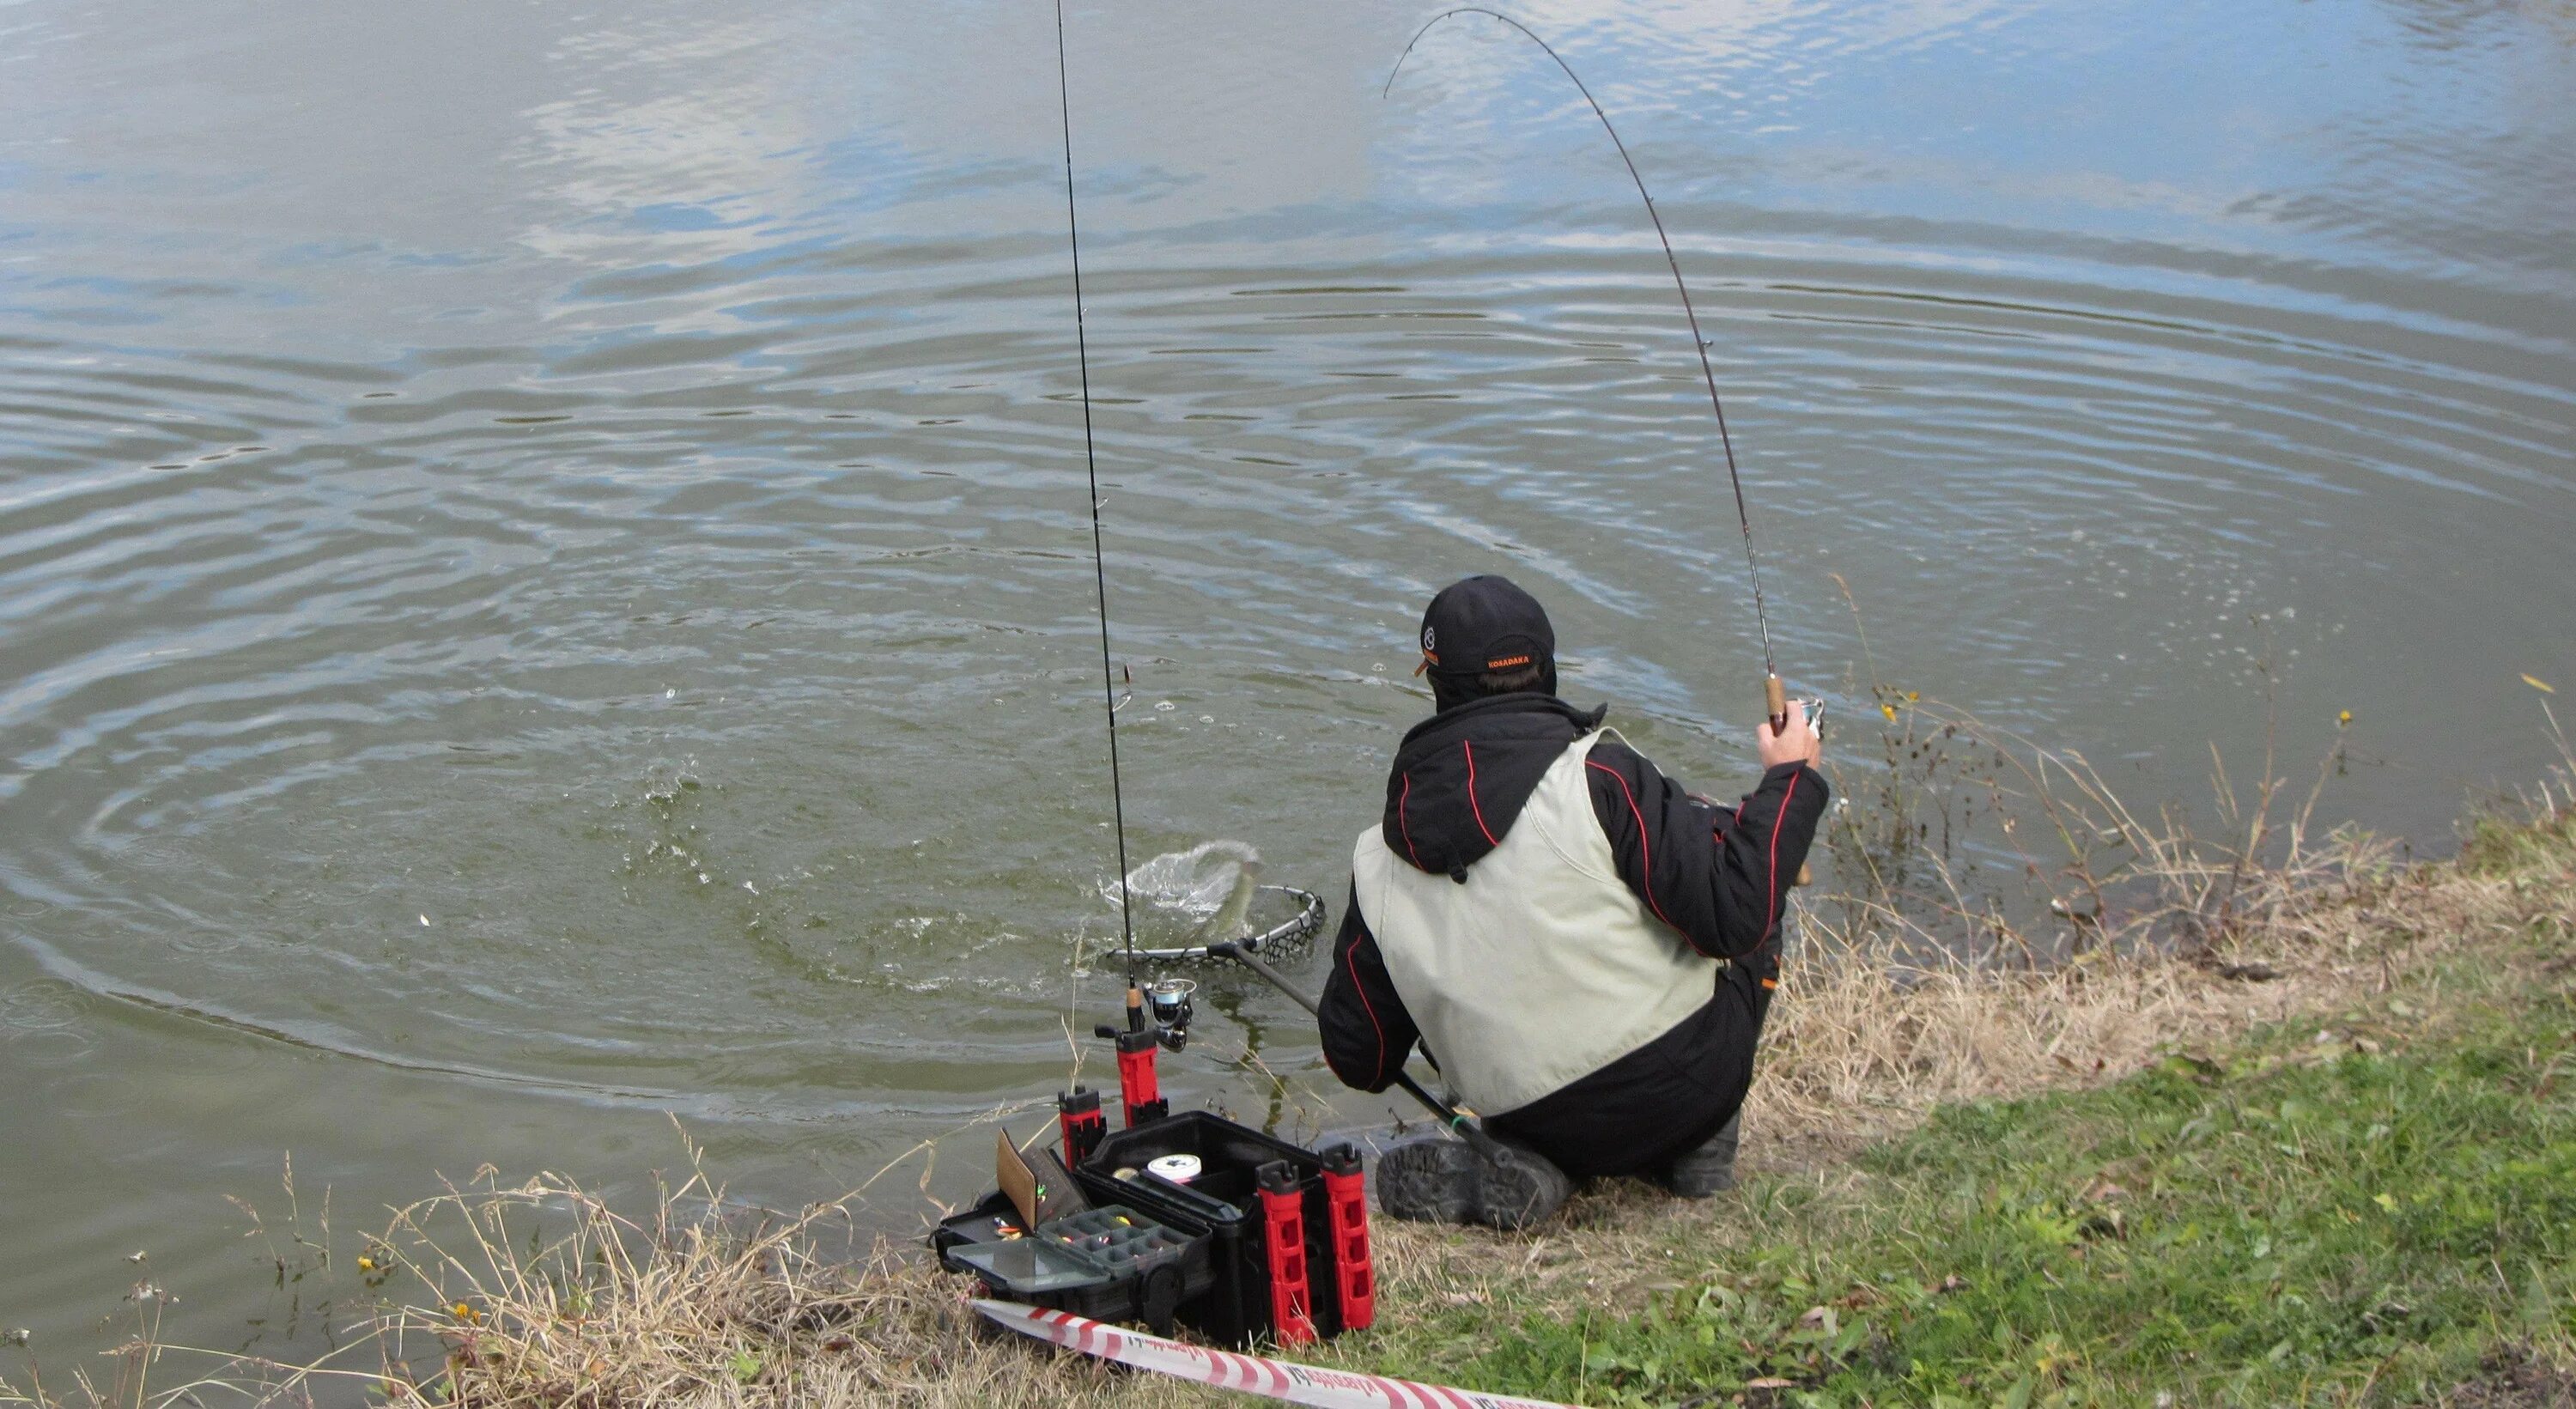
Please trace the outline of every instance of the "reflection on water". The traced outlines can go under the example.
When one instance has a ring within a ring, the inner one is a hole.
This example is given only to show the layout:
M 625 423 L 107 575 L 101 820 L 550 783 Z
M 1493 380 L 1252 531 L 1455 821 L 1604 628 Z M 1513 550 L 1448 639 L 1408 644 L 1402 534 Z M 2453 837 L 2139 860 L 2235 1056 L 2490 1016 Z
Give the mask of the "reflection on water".
M 100 0 L 27 0 L 0 19 L 0 1108 L 15 1276 L 0 1323 L 74 1329 L 138 1247 L 210 1322 L 257 1307 L 215 1195 L 264 1187 L 282 1152 L 361 1211 L 483 1162 L 627 1177 L 667 1158 L 678 1112 L 746 1192 L 789 1201 L 837 1189 L 919 1138 L 1056 1087 L 1106 988 L 1075 965 L 1111 878 L 1048 14 L 1009 5 L 653 6 L 615 20 L 530 7 L 139 12 Z M 1892 680 L 2112 761 L 2150 795 L 2196 796 L 2207 743 L 2250 740 L 2256 662 L 2287 670 L 2287 748 L 2320 745 L 2343 708 L 2372 759 L 2336 800 L 2370 823 L 2435 837 L 2469 789 L 2529 775 L 2544 757 L 2519 674 L 2574 674 L 2576 31 L 2559 12 L 2451 6 L 1600 5 L 1563 0 L 1520 12 L 1582 67 L 1647 171 L 1701 303 L 1767 556 L 1783 668 L 1802 691 L 1847 689 L 1859 657 L 1846 580 Z M 1468 570 L 1509 570 L 1550 602 L 1578 699 L 1610 698 L 1630 738 L 1712 791 L 1748 778 L 1755 653 L 1725 492 L 1664 270 L 1617 162 L 1555 69 L 1497 26 L 1452 20 L 1376 95 L 1423 9 L 1077 6 L 1071 51 L 1101 451 L 1135 855 L 1239 836 L 1284 880 L 1334 898 L 1394 738 L 1421 711 L 1405 644 L 1428 591 Z M 1175 1092 L 1288 1121 L 1374 1113 L 1329 1091 L 1299 1014 L 1270 994 L 1213 981 Z

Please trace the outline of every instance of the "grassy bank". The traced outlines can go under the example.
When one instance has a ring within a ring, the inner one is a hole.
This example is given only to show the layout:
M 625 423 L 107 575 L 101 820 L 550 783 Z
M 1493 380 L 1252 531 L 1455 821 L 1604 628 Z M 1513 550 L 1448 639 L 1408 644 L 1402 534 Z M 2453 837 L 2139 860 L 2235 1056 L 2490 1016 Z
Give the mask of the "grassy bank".
M 2138 851 L 2173 872 L 2130 911 L 2139 926 L 2179 913 L 2201 925 L 2198 944 L 2120 943 L 2103 920 L 2068 959 L 1917 964 L 1903 940 L 1818 923 L 1790 969 L 1748 1124 L 1746 1186 L 1709 1202 L 1679 1203 L 1626 1180 L 1598 1184 L 1538 1231 L 1514 1236 L 1379 1221 L 1383 1324 L 1300 1358 L 1588 1404 L 1955 1403 L 2569 1403 L 2576 1314 L 2576 813 L 2545 806 L 2522 822 L 2482 824 L 2456 862 L 2406 866 L 2353 837 L 2261 868 Z M 461 1189 L 407 1211 L 363 1249 L 321 1253 L 330 1275 L 359 1283 L 365 1337 L 319 1369 L 179 1359 L 139 1337 L 83 1384 L 10 1372 L 11 1393 L 33 1402 L 210 1403 L 218 1390 L 526 1406 L 1197 1404 L 1221 1397 L 971 1333 L 958 1284 L 900 1245 L 850 1264 L 839 1206 L 764 1218 L 685 1182 L 656 1206 L 623 1213 L 552 1177 Z
M 1418 1311 L 1357 1356 L 1410 1375 L 1595 1403 L 2361 1403 L 2564 1404 L 2576 1393 L 2576 1038 L 2576 837 L 2563 822 L 2547 830 L 2490 829 L 2465 864 L 2402 882 L 2356 908 L 2352 918 L 2400 926 L 2389 971 L 2218 1043 L 2176 1051 L 2104 1086 L 1942 1106 L 1920 1129 L 1838 1164 L 1763 1178 L 1706 1211 L 1657 1208 L 1633 1189 L 1604 1192 L 1564 1231 L 1512 1248 L 1461 1235 L 1411 1245 L 1402 1301 Z

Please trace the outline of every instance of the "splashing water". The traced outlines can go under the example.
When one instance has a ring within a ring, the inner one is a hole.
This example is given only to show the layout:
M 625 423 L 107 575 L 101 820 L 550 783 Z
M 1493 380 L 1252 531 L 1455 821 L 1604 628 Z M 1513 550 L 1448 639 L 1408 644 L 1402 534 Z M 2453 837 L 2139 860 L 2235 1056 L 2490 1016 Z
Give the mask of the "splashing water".
M 1243 934 L 1263 866 L 1257 849 L 1245 843 L 1218 838 L 1182 851 L 1157 855 L 1132 869 L 1126 883 L 1138 909 L 1139 943 L 1162 947 L 1173 942 L 1163 936 L 1185 924 L 1190 930 L 1182 944 L 1195 945 Z M 1113 908 L 1120 903 L 1119 891 L 1114 884 L 1102 884 L 1100 894 Z

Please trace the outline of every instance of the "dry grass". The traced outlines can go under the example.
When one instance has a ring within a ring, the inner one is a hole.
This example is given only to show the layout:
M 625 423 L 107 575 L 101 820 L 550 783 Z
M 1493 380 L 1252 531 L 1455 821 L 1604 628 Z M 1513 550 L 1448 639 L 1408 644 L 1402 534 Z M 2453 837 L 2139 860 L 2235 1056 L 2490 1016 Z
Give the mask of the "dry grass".
M 689 1177 L 660 1191 L 648 1223 L 634 1221 L 560 1175 L 504 1187 L 490 1177 L 399 1211 L 368 1254 L 374 1276 L 409 1283 L 409 1294 L 390 1297 L 372 1330 L 383 1360 L 378 1387 L 394 1402 L 613 1409 L 617 1406 L 1000 1406 L 1154 1402 L 1124 1392 L 1125 1379 L 1082 1357 L 1054 1355 L 980 1329 L 957 1281 L 932 1268 L 915 1250 L 859 1231 L 850 1221 L 859 1193 L 787 1216 L 729 1202 L 692 1153 Z
M 1842 901 L 1811 905 L 1803 941 L 1787 959 L 1747 1123 L 1767 1131 L 1807 1131 L 1831 1143 L 1880 1138 L 1915 1122 L 1937 1104 L 2118 1076 L 2172 1047 L 2223 1040 L 2253 1022 L 2338 1006 L 2361 986 L 2385 984 L 2407 936 L 2432 931 L 2395 923 L 2399 911 L 2459 909 L 2465 877 L 2396 866 L 2391 848 L 2360 835 L 2339 834 L 2321 848 L 2296 847 L 2274 864 L 2241 865 L 2235 855 L 2190 855 L 2166 836 L 2133 849 L 2134 860 L 2113 876 L 2067 867 L 2092 904 L 2070 923 L 2062 899 L 2036 911 L 2057 923 L 2034 941 L 1992 908 L 1977 916 L 1985 945 L 1950 944 L 1894 907 L 1874 909 L 1870 925 L 1833 924 L 1822 916 Z

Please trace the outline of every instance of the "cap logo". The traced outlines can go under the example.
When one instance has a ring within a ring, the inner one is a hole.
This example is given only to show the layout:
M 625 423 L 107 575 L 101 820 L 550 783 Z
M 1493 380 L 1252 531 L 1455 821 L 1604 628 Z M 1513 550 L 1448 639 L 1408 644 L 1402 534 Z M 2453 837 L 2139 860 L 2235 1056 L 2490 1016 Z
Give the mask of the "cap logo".
M 1436 639 L 1435 628 L 1430 625 L 1425 625 L 1421 634 L 1421 647 L 1427 654 L 1436 651 Z

